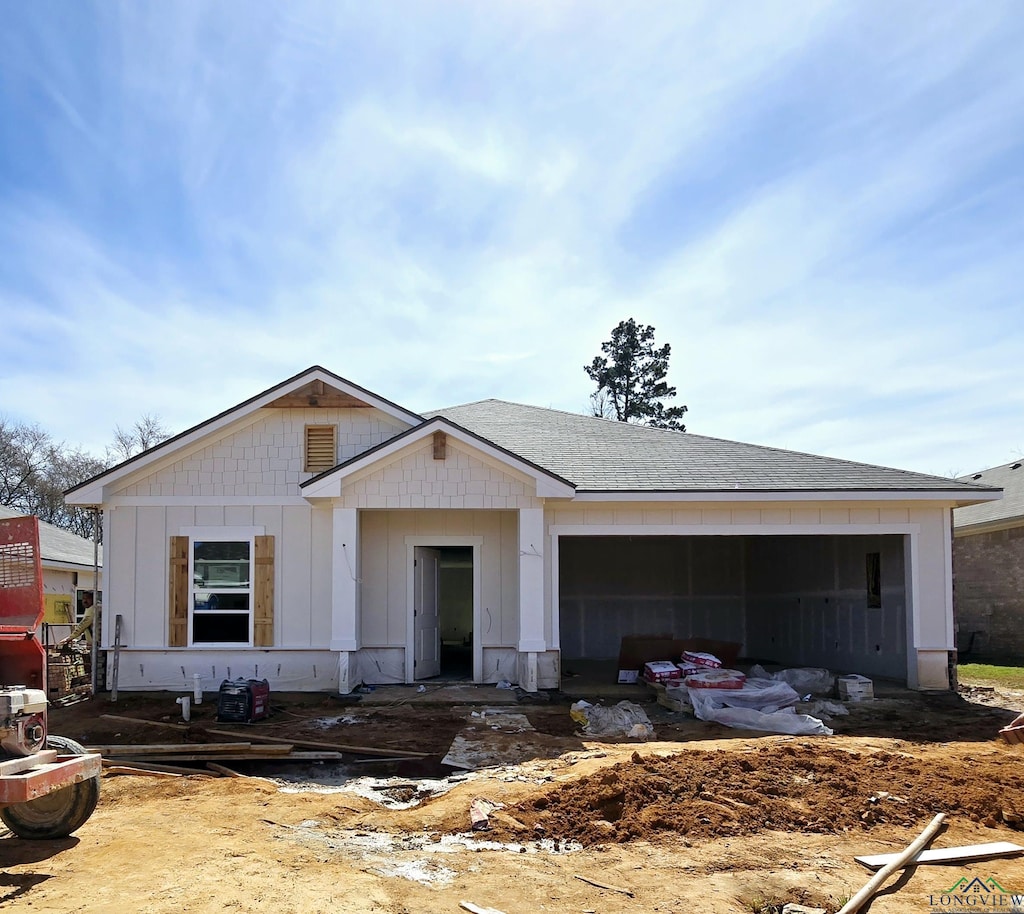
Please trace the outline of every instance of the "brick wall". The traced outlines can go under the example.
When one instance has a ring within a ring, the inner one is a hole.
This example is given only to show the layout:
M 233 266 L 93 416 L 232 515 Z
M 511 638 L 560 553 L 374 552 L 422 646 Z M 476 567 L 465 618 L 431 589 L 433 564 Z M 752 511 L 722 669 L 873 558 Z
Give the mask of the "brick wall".
M 1019 658 L 1024 651 L 1024 526 L 1009 529 L 954 538 L 953 551 L 955 612 L 958 628 L 957 645 L 961 661 Z

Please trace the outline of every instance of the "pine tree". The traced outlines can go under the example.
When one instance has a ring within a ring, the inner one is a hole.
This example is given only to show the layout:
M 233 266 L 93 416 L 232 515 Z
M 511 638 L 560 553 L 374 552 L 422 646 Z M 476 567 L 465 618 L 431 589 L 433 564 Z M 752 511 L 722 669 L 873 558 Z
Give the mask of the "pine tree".
M 601 344 L 603 356 L 597 356 L 584 370 L 599 387 L 591 397 L 593 415 L 613 417 L 619 421 L 640 423 L 654 427 L 686 431 L 681 419 L 687 411 L 687 406 L 665 406 L 661 401 L 676 396 L 676 389 L 665 382 L 671 351 L 670 343 L 656 348 L 654 340 L 655 327 L 638 325 L 634 318 L 621 322 L 612 330 L 611 339 Z

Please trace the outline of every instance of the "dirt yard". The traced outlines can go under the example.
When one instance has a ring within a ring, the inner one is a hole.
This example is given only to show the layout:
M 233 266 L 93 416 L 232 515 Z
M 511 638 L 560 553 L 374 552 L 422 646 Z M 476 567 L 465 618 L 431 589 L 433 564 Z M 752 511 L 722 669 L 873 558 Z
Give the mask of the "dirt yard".
M 518 764 L 453 774 L 439 761 L 470 718 L 472 708 L 398 702 L 370 707 L 321 696 L 275 696 L 273 719 L 248 727 L 252 739 L 312 739 L 429 752 L 425 761 L 350 764 L 345 770 L 373 775 L 348 786 L 328 786 L 330 765 L 310 765 L 299 775 L 309 789 L 320 775 L 319 792 L 261 779 L 106 776 L 98 811 L 72 839 L 29 843 L 5 833 L 0 838 L 0 901 L 6 909 L 42 912 L 388 912 L 394 914 L 458 911 L 460 899 L 511 914 L 534 912 L 776 912 L 788 901 L 836 911 L 871 875 L 853 855 L 899 851 L 941 810 L 950 822 L 933 847 L 1006 841 L 1024 843 L 1024 748 L 1004 745 L 994 735 L 1024 704 L 1021 697 L 976 690 L 959 697 L 913 695 L 867 703 L 832 721 L 833 737 L 760 736 L 697 722 L 647 703 L 658 741 L 603 743 L 579 736 L 565 703 L 519 704 L 505 710 L 525 715 L 534 730 L 482 733 L 500 751 L 513 744 L 532 758 Z M 53 710 L 50 729 L 90 745 L 211 741 L 212 707 L 204 702 L 188 732 L 106 718 L 110 713 L 153 721 L 171 717 L 172 696 L 123 696 L 115 707 L 104 697 Z M 867 910 L 879 914 L 931 911 L 960 877 L 994 879 L 1005 891 L 1024 894 L 1023 857 L 915 868 L 889 883 Z M 470 806 L 488 800 L 489 829 L 470 832 Z

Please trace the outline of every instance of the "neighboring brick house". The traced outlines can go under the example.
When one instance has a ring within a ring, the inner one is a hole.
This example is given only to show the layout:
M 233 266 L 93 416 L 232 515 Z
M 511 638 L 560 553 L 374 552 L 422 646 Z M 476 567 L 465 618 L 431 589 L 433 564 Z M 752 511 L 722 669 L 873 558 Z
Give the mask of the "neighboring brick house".
M 1002 659 L 1021 656 L 1024 651 L 1024 459 L 962 477 L 960 481 L 1002 488 L 1003 499 L 957 508 L 954 512 L 954 548 L 955 610 L 958 630 L 957 645 L 961 659 Z

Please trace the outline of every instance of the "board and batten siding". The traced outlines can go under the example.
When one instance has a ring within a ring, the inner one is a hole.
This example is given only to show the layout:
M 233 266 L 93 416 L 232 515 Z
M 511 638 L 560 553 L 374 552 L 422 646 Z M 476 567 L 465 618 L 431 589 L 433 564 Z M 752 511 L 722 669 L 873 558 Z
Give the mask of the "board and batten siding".
M 182 530 L 194 527 L 223 528 L 229 535 L 232 528 L 263 528 L 264 533 L 274 537 L 274 647 L 286 649 L 328 648 L 331 638 L 331 556 L 332 518 L 330 509 L 299 505 L 246 506 L 170 505 L 166 506 L 118 506 L 108 510 L 107 538 L 108 550 L 108 578 L 104 601 L 107 617 L 122 615 L 122 641 L 134 648 L 147 649 L 168 647 L 169 550 L 171 537 L 180 535 Z
M 304 438 L 306 425 L 337 425 L 337 462 L 342 463 L 403 432 L 408 426 L 376 409 L 354 409 L 278 409 L 257 411 L 252 423 L 121 489 L 117 494 L 125 497 L 258 496 L 299 495 L 298 484 L 314 475 L 304 470 Z
M 406 537 L 481 537 L 481 627 L 479 638 L 483 647 L 515 647 L 518 636 L 518 523 L 515 511 L 434 510 L 386 511 L 368 510 L 360 514 L 361 558 L 361 643 L 364 648 L 390 647 L 406 648 L 408 615 L 408 551 Z

